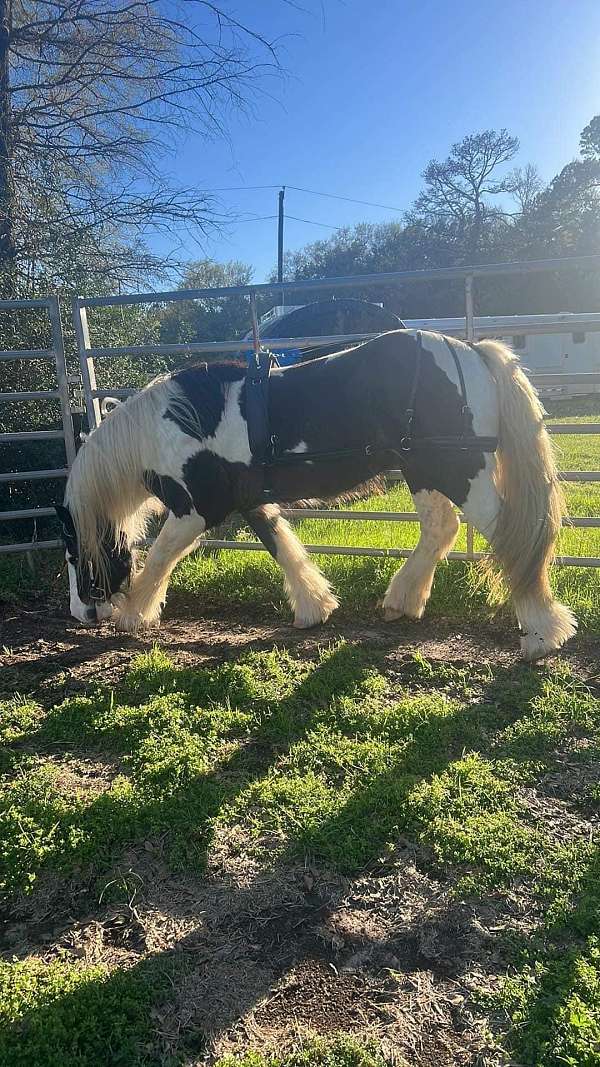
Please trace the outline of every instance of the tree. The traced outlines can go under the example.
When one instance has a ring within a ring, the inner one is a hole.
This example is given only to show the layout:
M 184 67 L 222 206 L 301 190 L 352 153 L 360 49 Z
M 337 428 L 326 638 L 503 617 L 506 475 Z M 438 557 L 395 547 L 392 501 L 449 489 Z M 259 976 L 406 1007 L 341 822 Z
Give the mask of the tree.
M 47 266 L 53 257 L 64 258 L 68 247 L 84 245 L 90 254 L 110 259 L 115 278 L 156 269 L 160 261 L 148 254 L 144 241 L 149 229 L 171 231 L 174 224 L 184 221 L 189 232 L 204 233 L 220 219 L 210 196 L 196 189 L 177 188 L 163 173 L 163 158 L 179 137 L 193 128 L 206 137 L 222 136 L 232 109 L 247 106 L 261 76 L 277 70 L 276 50 L 269 40 L 250 26 L 241 24 L 227 5 L 197 0 L 56 0 L 0 0 L 0 269 L 14 261 L 21 280 L 32 262 Z
M 600 114 L 592 118 L 590 122 L 584 129 L 581 134 L 580 141 L 580 146 L 581 154 L 584 159 L 600 159 Z
M 528 163 L 524 168 L 516 167 L 505 179 L 506 186 L 517 206 L 516 218 L 522 218 L 532 211 L 535 206 L 537 198 L 544 188 L 544 183 L 535 164 Z
M 287 278 L 308 278 L 444 267 L 489 261 L 513 261 L 597 252 L 600 242 L 600 117 L 592 120 L 581 135 L 582 159 L 571 162 L 545 187 L 534 164 L 504 172 L 519 144 L 506 130 L 474 133 L 453 146 L 445 162 L 431 161 L 424 173 L 425 187 L 401 223 L 363 224 L 341 230 L 327 240 L 313 243 L 286 258 Z M 475 289 L 478 314 L 540 313 L 561 310 L 587 310 L 596 306 L 600 296 L 597 272 L 552 275 L 545 273 L 479 280 Z M 351 295 L 384 301 L 387 307 L 404 318 L 441 317 L 464 313 L 464 283 L 438 282 L 384 289 L 356 289 Z
M 11 264 L 15 256 L 15 249 L 13 233 L 14 187 L 11 167 L 12 151 L 11 135 L 12 131 L 9 84 L 9 43 L 10 35 L 9 24 L 10 0 L 0 0 L 0 264 Z
M 232 296 L 219 299 L 178 302 L 167 305 L 161 316 L 160 325 L 160 339 L 162 343 L 181 343 L 197 341 L 232 340 L 243 337 L 251 328 L 250 308 L 248 298 L 243 296 Z M 238 261 L 219 263 L 207 258 L 189 265 L 181 281 L 181 289 L 197 289 L 251 284 L 253 268 Z
M 596 253 L 600 242 L 600 116 L 595 116 L 582 132 L 580 142 L 582 158 L 573 160 L 566 165 L 537 196 L 520 229 L 521 247 L 528 256 L 553 255 L 579 255 Z
M 468 136 L 453 145 L 445 162 L 431 160 L 423 173 L 425 188 L 418 198 L 411 212 L 412 221 L 426 225 L 455 251 L 458 261 L 473 262 L 486 252 L 497 221 L 503 219 L 504 213 L 499 203 L 492 199 L 514 191 L 510 178 L 498 176 L 498 170 L 513 158 L 519 147 L 519 141 L 503 129 L 498 132 L 491 130 Z

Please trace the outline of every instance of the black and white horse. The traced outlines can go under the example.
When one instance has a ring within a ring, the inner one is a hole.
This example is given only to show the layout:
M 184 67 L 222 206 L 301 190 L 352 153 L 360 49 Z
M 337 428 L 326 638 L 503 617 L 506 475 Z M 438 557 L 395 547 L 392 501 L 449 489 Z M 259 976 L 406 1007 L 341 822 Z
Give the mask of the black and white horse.
M 564 510 L 554 460 L 537 395 L 507 345 L 488 340 L 472 346 L 452 340 L 468 392 L 467 426 L 457 363 L 445 337 L 403 330 L 387 333 L 351 349 L 272 372 L 269 390 L 270 431 L 277 443 L 280 462 L 266 469 L 252 458 L 246 416 L 246 367 L 234 364 L 191 367 L 156 380 L 109 415 L 81 447 L 68 479 L 64 507 L 58 508 L 66 544 L 73 616 L 88 625 L 115 613 L 116 626 L 128 632 L 159 623 L 169 578 L 176 563 L 196 546 L 199 536 L 235 511 L 240 512 L 281 567 L 296 627 L 308 627 L 325 621 L 338 604 L 331 587 L 280 514 L 278 503 L 336 497 L 392 465 L 402 467 L 421 523 L 420 543 L 392 579 L 382 604 L 386 620 L 421 617 L 430 594 L 436 565 L 452 548 L 460 526 L 453 505 L 488 539 L 513 598 L 525 658 L 536 659 L 559 648 L 575 632 L 576 622 L 568 608 L 553 599 L 547 574 Z M 142 567 L 134 563 L 133 549 L 154 513 L 167 510 L 167 518 Z M 448 437 L 448 444 L 406 449 L 406 406 L 414 408 L 411 432 L 415 439 Z M 479 451 L 477 442 L 485 437 L 498 438 L 497 451 Z M 473 439 L 468 449 L 453 448 L 453 441 L 463 432 Z M 301 453 L 337 453 L 314 460 L 298 461 Z M 265 477 L 272 502 L 265 503 Z

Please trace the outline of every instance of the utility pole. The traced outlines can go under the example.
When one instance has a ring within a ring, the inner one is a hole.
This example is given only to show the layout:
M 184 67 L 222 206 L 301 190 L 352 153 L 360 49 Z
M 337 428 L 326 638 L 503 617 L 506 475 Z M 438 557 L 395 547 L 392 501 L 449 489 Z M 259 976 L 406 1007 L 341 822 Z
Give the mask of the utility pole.
M 0 274 L 5 275 L 0 283 L 3 289 L 10 288 L 8 273 L 15 257 L 13 226 L 14 216 L 14 190 L 12 172 L 10 88 L 9 73 L 9 58 L 11 19 L 11 0 L 0 0 Z
M 283 186 L 278 193 L 278 282 L 282 284 L 283 278 L 284 220 L 284 208 L 285 186 Z M 281 305 L 283 306 L 285 302 L 285 297 L 283 289 L 280 295 Z

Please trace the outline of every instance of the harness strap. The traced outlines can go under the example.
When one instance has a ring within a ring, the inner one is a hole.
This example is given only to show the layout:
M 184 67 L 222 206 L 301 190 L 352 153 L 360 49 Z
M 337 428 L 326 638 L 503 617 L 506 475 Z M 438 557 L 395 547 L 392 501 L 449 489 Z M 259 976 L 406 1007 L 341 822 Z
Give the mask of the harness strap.
M 402 448 L 376 446 L 368 444 L 362 447 L 333 450 L 324 452 L 284 453 L 273 456 L 265 465 L 268 469 L 277 466 L 297 466 L 312 463 L 348 460 L 355 457 L 379 459 L 383 456 L 392 456 L 405 459 L 407 453 L 423 450 L 438 449 L 442 448 L 447 451 L 470 452 L 496 452 L 498 445 L 498 438 L 491 436 L 468 436 L 462 437 L 452 436 L 435 436 L 414 438 Z
M 416 397 L 420 380 L 423 347 L 422 342 L 422 332 L 417 330 L 417 349 L 415 367 L 412 384 L 407 407 L 404 414 L 405 426 L 405 430 L 402 440 L 402 451 L 408 450 L 412 445 L 412 434 L 415 410 Z
M 253 355 L 246 374 L 245 385 L 246 417 L 250 449 L 254 459 L 263 464 L 272 461 L 275 448 L 275 441 L 270 431 L 269 406 L 269 379 L 271 368 L 278 365 L 275 356 L 267 350 L 259 348 Z
M 462 398 L 462 420 L 463 424 L 461 434 L 463 437 L 468 429 L 468 419 L 471 414 L 467 399 L 466 385 L 463 370 L 455 348 L 450 342 L 449 338 L 444 335 L 444 340 L 451 354 L 458 374 Z

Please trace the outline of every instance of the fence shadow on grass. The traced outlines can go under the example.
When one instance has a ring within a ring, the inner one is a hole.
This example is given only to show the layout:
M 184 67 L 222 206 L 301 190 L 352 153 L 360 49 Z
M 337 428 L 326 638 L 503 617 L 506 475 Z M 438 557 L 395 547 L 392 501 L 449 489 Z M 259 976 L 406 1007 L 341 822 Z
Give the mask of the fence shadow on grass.
M 185 836 L 196 837 L 196 851 L 205 851 L 212 837 L 212 824 L 226 803 L 231 803 L 250 783 L 259 781 L 294 744 L 306 738 L 322 708 L 333 701 L 352 694 L 369 669 L 379 664 L 381 652 L 341 645 L 275 707 L 269 706 L 244 746 L 214 769 L 183 784 L 169 796 L 142 802 L 117 829 L 118 812 L 110 810 L 108 799 L 100 797 L 87 808 L 83 822 L 86 852 L 69 843 L 51 856 L 51 865 L 66 868 L 86 860 L 89 843 L 106 862 L 119 846 L 147 834 L 148 828 L 168 830 L 178 821 Z M 312 829 L 290 834 L 286 855 L 277 863 L 296 863 L 303 852 L 345 860 L 352 854 L 357 868 L 376 862 L 382 848 L 402 830 L 419 831 L 413 822 L 407 826 L 406 797 L 415 784 L 440 774 L 463 753 L 465 738 L 485 756 L 491 754 L 494 732 L 515 721 L 543 688 L 545 673 L 520 666 L 495 670 L 479 701 L 456 708 L 433 743 L 425 725 L 415 730 L 399 757 L 382 773 L 362 782 L 341 810 Z M 11 1064 L 29 1064 L 44 1035 L 47 1044 L 62 1050 L 57 1061 L 40 1059 L 40 1064 L 116 1065 L 124 1062 L 115 1043 L 125 1031 L 141 1046 L 152 1039 L 156 1024 L 136 1014 L 135 1001 L 162 1003 L 171 987 L 183 980 L 198 958 L 198 935 L 195 930 L 170 950 L 149 956 L 130 968 L 95 978 L 31 1010 L 0 1037 L 0 1050 Z M 297 960 L 315 951 L 315 929 L 327 916 L 328 902 L 316 899 L 306 908 L 294 932 Z M 268 985 L 239 998 L 230 1017 L 221 1021 L 221 1032 L 236 1023 L 289 969 L 289 953 L 271 960 Z M 229 886 L 237 913 L 250 915 L 257 910 L 253 888 Z M 203 1037 L 193 1028 L 180 1036 L 177 1052 L 185 1052 L 188 1037 L 196 1043 Z M 47 740 L 43 728 L 29 740 L 44 747 Z M 62 711 L 58 708 L 51 726 L 55 740 Z M 269 866 L 260 874 L 263 881 L 271 877 Z M 202 965 L 211 974 L 211 959 Z M 260 929 L 268 935 L 269 920 Z M 273 719 L 277 718 L 280 728 L 274 732 Z M 230 931 L 222 929 L 224 940 Z M 280 905 L 286 906 L 285 892 Z
M 594 846 L 579 877 L 577 890 L 556 919 L 546 922 L 534 935 L 513 940 L 511 948 L 511 981 L 513 985 L 522 979 L 522 985 L 512 1005 L 517 1017 L 508 1031 L 507 1044 L 523 1067 L 559 1067 L 563 1064 L 576 1064 L 582 1067 L 592 1067 L 599 1062 L 597 1007 L 600 960 L 598 956 L 597 938 L 600 931 L 600 846 Z

